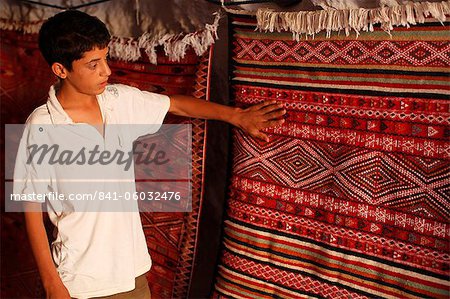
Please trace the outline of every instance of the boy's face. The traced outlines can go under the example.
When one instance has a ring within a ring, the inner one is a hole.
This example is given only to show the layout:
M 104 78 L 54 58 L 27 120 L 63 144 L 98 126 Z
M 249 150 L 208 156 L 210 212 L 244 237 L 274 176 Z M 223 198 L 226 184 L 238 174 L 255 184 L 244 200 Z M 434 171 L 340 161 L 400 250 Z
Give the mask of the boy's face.
M 108 77 L 110 76 L 111 72 L 107 62 L 108 48 L 107 47 L 102 49 L 95 48 L 92 50 L 85 52 L 83 57 L 81 59 L 73 61 L 72 66 L 72 71 L 66 71 L 66 76 L 63 84 L 68 84 L 78 92 L 89 95 L 97 95 L 102 93 L 107 85 Z

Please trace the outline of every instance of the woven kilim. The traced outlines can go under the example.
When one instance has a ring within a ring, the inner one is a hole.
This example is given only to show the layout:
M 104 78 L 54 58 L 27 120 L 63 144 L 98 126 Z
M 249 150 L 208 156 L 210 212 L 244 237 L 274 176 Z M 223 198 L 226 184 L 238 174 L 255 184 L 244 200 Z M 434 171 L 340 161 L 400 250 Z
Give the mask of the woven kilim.
M 197 243 L 197 236 L 203 191 L 203 169 L 205 154 L 206 134 L 206 122 L 202 120 L 177 117 L 170 115 L 165 119 L 165 123 L 183 123 L 192 125 L 192 213 L 140 213 L 153 265 L 149 275 L 149 283 L 153 298 L 186 298 L 189 291 Z M 128 63 L 116 62 L 111 65 L 117 70 L 114 74 L 113 81 L 135 86 L 143 90 L 167 94 L 191 94 L 200 99 L 209 100 L 210 53 L 211 49 L 199 58 L 191 51 L 181 62 L 171 62 L 162 55 L 158 55 L 158 66 L 153 65 L 143 59 L 138 63 Z M 145 183 L 136 182 L 137 191 L 145 190 Z M 137 173 L 135 177 L 146 177 L 146 175 Z
M 205 121 L 167 116 L 166 121 L 170 123 L 192 123 L 192 213 L 140 213 L 153 265 L 148 277 L 153 298 L 184 298 L 188 295 L 197 243 L 198 224 L 203 194 L 203 173 L 206 124 Z M 41 56 L 37 47 L 36 36 L 7 31 L 1 31 L 2 39 L 0 72 L 2 111 L 2 124 L 23 123 L 34 108 L 44 103 L 48 95 L 48 89 L 54 79 L 47 65 Z M 127 84 L 149 91 L 167 94 L 191 94 L 205 100 L 209 99 L 210 56 L 209 51 L 199 59 L 193 51 L 189 51 L 181 62 L 171 62 L 158 52 L 158 65 L 150 64 L 146 58 L 133 63 L 114 61 L 109 62 L 112 70 L 110 82 Z M 2 243 L 1 252 L 2 269 L 1 290 L 2 298 L 40 298 L 44 296 L 38 273 L 30 253 L 22 215 L 18 213 L 2 213 L 1 222 Z M 6 158 L 2 151 L 1 159 Z M 138 182 L 137 189 L 141 188 Z
M 391 37 L 379 29 L 356 37 L 334 36 L 330 40 L 319 34 L 313 39 L 293 41 L 291 34 L 256 32 L 254 18 L 234 15 L 232 19 L 233 98 L 238 106 L 245 106 L 265 100 L 279 100 L 287 110 L 287 121 L 281 126 L 267 130 L 271 142 L 258 141 L 238 130 L 234 131 L 233 162 L 223 244 L 214 297 L 265 298 L 449 298 L 449 280 L 450 152 L 449 131 L 450 57 L 450 26 L 431 22 L 409 28 L 396 28 Z

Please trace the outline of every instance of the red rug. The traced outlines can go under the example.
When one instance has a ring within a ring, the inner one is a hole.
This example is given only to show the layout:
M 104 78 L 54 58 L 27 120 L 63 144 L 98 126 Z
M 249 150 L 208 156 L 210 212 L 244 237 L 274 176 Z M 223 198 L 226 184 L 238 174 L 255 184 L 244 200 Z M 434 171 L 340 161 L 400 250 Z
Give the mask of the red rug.
M 169 123 L 191 123 L 193 129 L 192 182 L 192 213 L 141 213 L 145 233 L 153 264 L 149 277 L 149 283 L 152 293 L 152 298 L 184 298 L 188 295 L 197 243 L 198 222 L 203 194 L 203 171 L 206 125 L 205 121 L 169 117 L 165 120 Z M 23 123 L 34 108 L 46 102 L 49 87 L 54 80 L 46 63 L 41 56 L 37 47 L 36 36 L 7 31 L 2 31 L 1 64 L 1 78 L 2 124 Z M 151 65 L 146 58 L 134 63 L 111 61 L 110 65 L 113 73 L 109 80 L 113 83 L 122 83 L 138 87 L 144 90 L 166 94 L 192 94 L 199 98 L 208 100 L 209 77 L 210 69 L 209 53 L 199 59 L 191 50 L 181 62 L 176 63 L 168 61 L 160 52 L 158 56 L 158 65 Z M 24 226 L 23 215 L 18 213 L 2 213 L 1 222 L 1 262 L 1 294 L 2 298 L 34 298 L 44 296 L 38 273 L 30 252 Z M 3 148 L 0 159 L 4 160 Z M 4 203 L 4 196 L 2 196 L 2 207 Z
M 259 142 L 238 130 L 234 131 L 233 164 L 222 252 L 214 297 L 259 298 L 445 298 L 450 297 L 449 266 L 450 201 L 449 196 L 450 168 L 450 99 L 450 25 L 430 22 L 407 29 L 397 27 L 390 38 L 384 31 L 360 34 L 359 38 L 338 36 L 328 39 L 321 35 L 298 42 L 292 41 L 291 33 L 255 33 L 255 20 L 250 17 L 234 15 L 232 19 L 233 40 L 232 53 L 234 99 L 239 107 L 274 99 L 283 103 L 288 112 L 287 121 L 283 126 L 268 130 L 270 142 Z

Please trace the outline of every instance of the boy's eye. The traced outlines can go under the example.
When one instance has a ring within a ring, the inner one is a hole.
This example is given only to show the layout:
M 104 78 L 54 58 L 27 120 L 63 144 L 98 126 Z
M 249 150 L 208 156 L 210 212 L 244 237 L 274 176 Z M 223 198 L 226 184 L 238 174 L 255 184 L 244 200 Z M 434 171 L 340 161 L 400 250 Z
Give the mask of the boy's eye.
M 98 63 L 97 62 L 93 62 L 88 64 L 88 68 L 93 69 L 95 69 Z

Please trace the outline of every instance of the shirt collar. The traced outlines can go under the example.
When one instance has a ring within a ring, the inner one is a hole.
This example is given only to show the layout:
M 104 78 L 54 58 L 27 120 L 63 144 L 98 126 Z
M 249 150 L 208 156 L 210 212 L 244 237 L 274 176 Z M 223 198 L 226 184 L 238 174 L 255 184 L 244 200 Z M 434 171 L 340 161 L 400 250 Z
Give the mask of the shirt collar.
M 56 96 L 56 93 L 59 88 L 59 84 L 54 84 L 56 85 L 51 86 L 49 92 L 49 97 L 47 101 L 47 105 L 50 115 L 53 124 L 73 124 L 74 122 L 64 110 Z
M 49 92 L 49 97 L 47 101 L 47 105 L 50 115 L 53 124 L 74 124 L 73 120 L 70 117 L 64 110 L 56 96 L 56 93 L 59 88 L 59 84 L 54 84 L 56 85 L 51 86 Z M 102 94 L 97 96 L 97 100 L 101 108 L 105 108 L 105 111 L 113 111 L 110 101 L 105 100 L 105 93 Z

